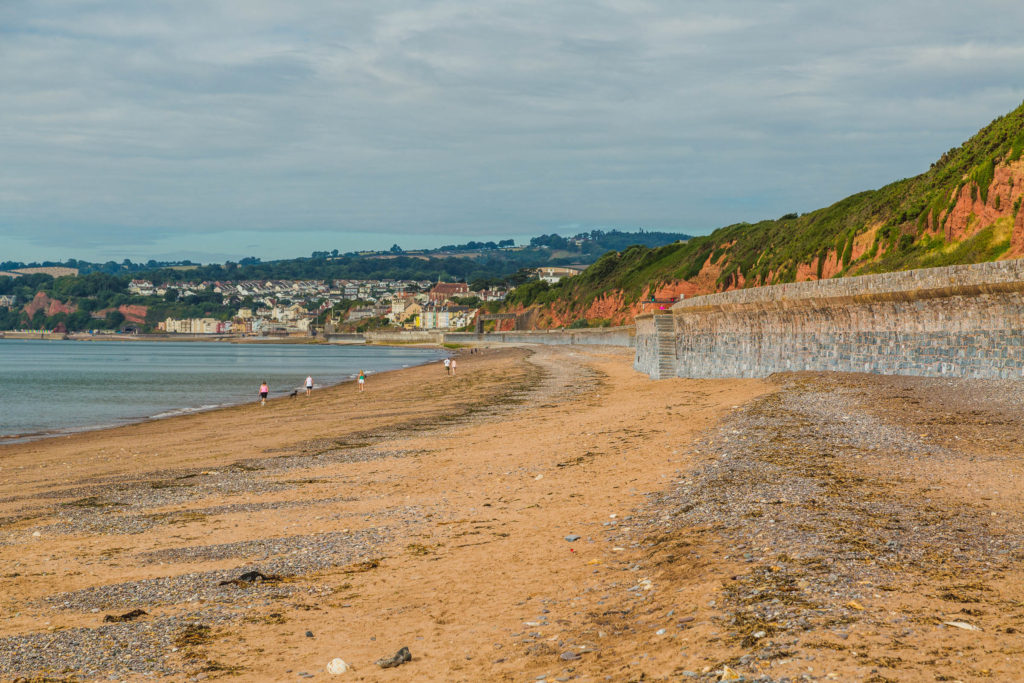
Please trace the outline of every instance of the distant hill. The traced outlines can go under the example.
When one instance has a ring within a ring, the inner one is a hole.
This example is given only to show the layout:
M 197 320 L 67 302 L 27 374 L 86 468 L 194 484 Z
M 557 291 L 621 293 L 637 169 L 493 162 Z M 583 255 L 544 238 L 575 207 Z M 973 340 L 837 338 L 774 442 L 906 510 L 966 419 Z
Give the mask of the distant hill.
M 408 251 L 396 244 L 386 251 L 342 252 L 338 250 L 314 252 L 308 257 L 264 261 L 255 257 L 242 258 L 237 262 L 199 265 L 188 261 L 134 263 L 130 261 L 97 263 L 75 260 L 42 263 L 0 262 L 0 270 L 20 270 L 58 275 L 72 273 L 74 269 L 83 275 L 99 273 L 121 277 L 137 277 L 163 282 L 229 281 L 267 279 L 364 279 L 457 280 L 480 283 L 484 286 L 522 283 L 528 279 L 527 269 L 550 265 L 589 264 L 606 252 L 633 244 L 660 246 L 689 238 L 686 234 L 648 231 L 593 230 L 567 237 L 554 234 L 532 238 L 529 245 L 516 246 L 512 239 L 490 242 L 471 241 L 463 244 Z
M 731 225 L 685 242 L 653 248 L 639 246 L 604 255 L 581 275 L 550 286 L 538 282 L 518 289 L 509 304 L 515 310 L 535 309 L 537 326 L 560 326 L 594 319 L 627 322 L 641 309 L 640 302 L 650 297 L 673 298 L 745 287 L 924 267 L 972 263 L 1024 256 L 1024 215 L 1020 211 L 1024 186 L 1024 105 L 992 122 L 960 146 L 949 150 L 923 174 L 848 197 L 828 207 L 801 215 L 790 214 L 774 220 Z

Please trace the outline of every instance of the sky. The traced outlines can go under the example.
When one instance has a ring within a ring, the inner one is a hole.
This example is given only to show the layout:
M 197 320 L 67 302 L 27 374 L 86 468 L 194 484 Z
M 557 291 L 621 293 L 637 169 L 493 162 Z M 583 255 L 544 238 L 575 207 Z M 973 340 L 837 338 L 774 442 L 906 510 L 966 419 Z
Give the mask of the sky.
M 759 0 L 406 0 L 273 2 L 264 0 L 1 0 L 0 5 L 0 261 L 190 259 L 210 263 L 250 256 L 271 259 L 309 255 L 313 250 L 408 249 L 472 240 L 516 239 L 601 228 L 665 230 L 704 234 L 720 226 L 820 208 L 854 193 L 922 172 L 943 153 L 1024 100 L 1019 66 L 1024 63 L 1024 4 L 1016 0 L 787 1 Z

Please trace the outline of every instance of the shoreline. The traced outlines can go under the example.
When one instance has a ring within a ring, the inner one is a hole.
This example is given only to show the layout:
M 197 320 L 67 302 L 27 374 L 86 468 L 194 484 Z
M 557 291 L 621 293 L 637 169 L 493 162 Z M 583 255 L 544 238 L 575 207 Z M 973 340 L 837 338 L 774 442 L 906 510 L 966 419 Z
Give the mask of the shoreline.
M 43 440 L 63 438 L 82 433 L 99 432 L 139 424 L 144 424 L 197 414 L 214 412 L 246 405 L 255 401 L 248 399 L 243 401 L 233 402 L 229 401 L 211 405 L 176 407 L 168 408 L 157 414 L 139 417 L 116 418 L 110 422 L 93 425 L 72 426 L 17 434 L 0 434 L 0 447 L 34 442 Z M 419 363 L 411 363 L 406 367 L 380 371 L 368 371 L 367 376 L 378 376 L 384 373 L 393 372 L 440 362 L 440 358 L 431 358 Z M 314 386 L 314 392 L 323 391 L 346 384 L 355 384 L 356 379 L 354 371 L 348 377 L 337 382 Z M 441 345 L 423 344 L 424 348 L 434 348 L 450 356 L 458 353 Z M 289 389 L 283 389 L 279 395 L 268 398 L 268 403 L 289 397 Z M 179 340 L 148 339 L 143 341 L 157 342 Z M 390 345 L 371 345 L 382 348 Z M 407 348 L 404 346 L 396 346 L 393 348 Z M 37 341 L 35 340 L 17 340 L 21 341 Z M 202 340 L 209 342 L 213 340 Z

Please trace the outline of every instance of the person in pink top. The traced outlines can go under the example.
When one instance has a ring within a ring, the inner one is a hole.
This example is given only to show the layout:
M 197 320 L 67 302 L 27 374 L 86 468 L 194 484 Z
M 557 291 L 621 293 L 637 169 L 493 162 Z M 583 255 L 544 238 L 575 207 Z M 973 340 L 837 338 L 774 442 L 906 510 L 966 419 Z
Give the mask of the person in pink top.
M 260 402 L 261 406 L 265 405 L 267 398 L 269 394 L 269 387 L 265 380 L 261 384 L 259 390 L 259 394 Z

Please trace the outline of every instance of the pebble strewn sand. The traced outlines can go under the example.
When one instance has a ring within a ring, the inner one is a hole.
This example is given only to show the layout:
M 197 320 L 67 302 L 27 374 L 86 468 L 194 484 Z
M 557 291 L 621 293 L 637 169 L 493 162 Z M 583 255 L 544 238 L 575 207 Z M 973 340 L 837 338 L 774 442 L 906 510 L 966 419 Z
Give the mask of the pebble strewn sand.
M 1015 680 L 1022 644 L 1022 548 L 1020 392 L 1014 384 L 798 373 L 760 381 L 652 381 L 631 371 L 629 354 L 612 349 L 538 348 L 462 353 L 456 378 L 434 365 L 374 376 L 362 396 L 347 384 L 305 397 L 0 448 L 0 679 L 98 680 L 149 679 L 326 680 L 328 662 L 339 656 L 354 666 L 346 679 L 441 681 L 697 680 L 846 681 Z M 413 659 L 386 670 L 374 665 L 405 645 Z M 134 608 L 147 613 L 125 623 L 104 622 Z

